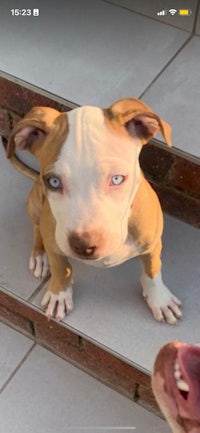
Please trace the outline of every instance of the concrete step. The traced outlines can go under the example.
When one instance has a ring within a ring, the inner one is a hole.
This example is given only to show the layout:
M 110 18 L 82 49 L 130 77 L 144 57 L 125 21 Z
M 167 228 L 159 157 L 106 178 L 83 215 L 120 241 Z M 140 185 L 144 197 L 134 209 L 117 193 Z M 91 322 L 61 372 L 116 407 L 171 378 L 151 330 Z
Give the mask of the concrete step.
M 81 105 L 89 105 L 108 106 L 116 100 L 126 96 L 142 97 L 163 118 L 171 123 L 173 132 L 173 143 L 176 148 L 199 158 L 199 123 L 200 107 L 198 103 L 199 87 L 199 64 L 200 38 L 194 34 L 195 21 L 197 25 L 195 31 L 199 34 L 199 18 L 197 0 L 190 0 L 191 15 L 186 17 L 175 15 L 157 16 L 160 6 L 159 0 L 149 7 L 148 2 L 134 1 L 120 1 L 124 6 L 134 10 L 125 9 L 105 1 L 95 0 L 85 0 L 81 12 L 79 1 L 63 2 L 62 7 L 56 9 L 56 20 L 54 6 L 41 5 L 39 16 L 12 16 L 7 6 L 7 2 L 2 0 L 1 15 L 0 39 L 1 49 L 0 70 L 52 93 Z M 165 5 L 166 9 L 170 8 L 169 0 Z M 177 4 L 177 9 L 182 7 L 180 0 Z
M 30 339 L 0 323 L 0 334 L 1 352 L 0 367 L 1 371 L 0 380 L 0 410 L 3 415 L 0 419 L 0 432 L 25 433 L 44 432 L 53 433 L 57 431 L 61 433 L 80 433 L 84 431 L 88 433 L 131 432 L 143 433 L 147 431 L 151 433 L 169 433 L 169 429 L 165 421 L 110 389 L 81 371 L 35 343 Z

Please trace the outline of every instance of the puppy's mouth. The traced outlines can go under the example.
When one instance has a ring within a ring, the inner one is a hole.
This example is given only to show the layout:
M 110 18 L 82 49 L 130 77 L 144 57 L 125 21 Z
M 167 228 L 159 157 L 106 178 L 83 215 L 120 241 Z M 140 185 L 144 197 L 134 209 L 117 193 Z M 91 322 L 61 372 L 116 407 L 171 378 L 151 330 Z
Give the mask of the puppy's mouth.
M 82 261 L 91 261 L 93 262 L 101 260 L 101 258 L 95 255 L 86 255 L 80 254 L 73 252 L 72 256 L 77 259 L 81 260 Z
M 158 356 L 155 366 L 159 372 L 159 369 L 165 380 L 164 390 L 170 400 L 171 400 L 174 411 L 173 415 L 184 427 L 186 432 L 193 432 L 192 428 L 195 427 L 194 433 L 200 433 L 200 347 L 176 342 L 165 345 Z M 161 358 L 159 362 L 159 357 Z
M 180 362 L 178 359 L 181 357 L 177 357 L 174 363 L 174 376 L 176 383 L 176 385 L 180 393 L 185 400 L 187 400 L 189 395 L 189 386 L 188 381 L 184 379 L 183 367 L 182 369 L 180 366 Z
M 70 256 L 75 259 L 90 265 L 97 266 L 101 265 L 99 264 L 103 262 L 105 262 L 106 263 L 108 258 L 111 256 L 100 253 L 102 254 L 99 254 L 85 255 L 76 253 L 73 251 L 72 251 Z
M 98 253 L 96 247 L 92 247 L 92 246 L 83 250 L 78 248 L 75 248 L 71 249 L 71 256 L 82 261 L 97 261 L 101 259 L 101 258 Z
M 177 353 L 177 357 L 174 364 L 174 377 L 177 388 L 181 397 L 178 401 L 180 408 L 180 413 L 183 412 L 183 416 L 188 416 L 188 418 L 195 419 L 200 422 L 200 347 L 192 345 L 182 344 L 178 349 Z

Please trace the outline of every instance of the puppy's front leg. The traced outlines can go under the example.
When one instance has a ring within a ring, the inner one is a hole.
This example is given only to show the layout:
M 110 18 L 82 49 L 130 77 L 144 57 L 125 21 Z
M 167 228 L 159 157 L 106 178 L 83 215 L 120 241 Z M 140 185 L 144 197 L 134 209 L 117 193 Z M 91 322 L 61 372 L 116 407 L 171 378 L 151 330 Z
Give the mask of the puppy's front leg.
M 161 241 L 159 241 L 154 250 L 150 253 L 140 256 L 140 259 L 143 265 L 143 272 L 140 279 L 143 290 L 143 295 L 147 303 L 152 311 L 154 318 L 159 321 L 165 321 L 170 324 L 176 324 L 178 319 L 182 318 L 182 314 L 180 309 L 181 305 L 181 301 L 166 287 L 162 280 L 161 269 L 161 261 L 160 257 L 161 251 Z
M 47 255 L 44 248 L 43 241 L 41 236 L 40 229 L 38 225 L 34 224 L 34 242 L 29 261 L 29 268 L 32 273 L 36 278 L 41 279 L 45 278 L 46 276 L 50 275 L 50 271 L 49 266 Z
M 42 234 L 41 235 L 40 221 L 44 200 L 44 196 L 42 187 L 39 178 L 35 184 L 34 184 L 32 189 L 28 196 L 27 205 L 27 210 L 30 218 L 33 224 L 34 236 L 34 242 L 29 261 L 29 268 L 33 275 L 37 278 L 42 279 L 49 275 L 50 273 L 49 265 L 47 255 L 45 251 Z
M 48 318 L 55 317 L 59 321 L 63 319 L 65 315 L 71 312 L 73 308 L 73 300 L 72 277 L 72 269 L 66 257 L 56 253 L 48 252 L 48 256 L 51 272 L 51 278 L 50 278 L 47 290 L 42 300 L 41 305 L 45 310 Z

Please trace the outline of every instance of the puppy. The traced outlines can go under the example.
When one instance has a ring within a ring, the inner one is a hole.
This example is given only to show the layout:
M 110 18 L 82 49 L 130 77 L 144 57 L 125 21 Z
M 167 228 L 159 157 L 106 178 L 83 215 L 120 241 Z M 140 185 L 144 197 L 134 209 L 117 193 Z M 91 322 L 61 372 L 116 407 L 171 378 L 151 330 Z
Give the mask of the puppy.
M 8 158 L 15 159 L 15 149 L 27 149 L 39 160 L 40 172 L 38 176 L 34 175 L 35 182 L 28 199 L 28 212 L 33 223 L 34 233 L 34 243 L 30 258 L 30 269 L 37 278 L 44 278 L 49 272 L 49 266 L 51 274 L 47 291 L 42 301 L 48 317 L 54 316 L 59 321 L 73 309 L 72 288 L 72 268 L 67 259 L 71 257 L 93 266 L 108 267 L 115 266 L 138 255 L 142 265 L 141 283 L 143 290 L 143 295 L 152 312 L 155 319 L 173 324 L 181 317 L 180 302 L 163 283 L 161 272 L 161 259 L 163 220 L 161 208 L 157 196 L 141 172 L 139 161 L 139 156 L 142 146 L 160 131 L 167 145 L 171 146 L 170 126 L 141 101 L 133 98 L 128 98 L 117 101 L 107 109 L 87 106 L 77 108 L 65 113 L 46 107 L 35 107 L 14 127 L 9 139 L 7 151 Z

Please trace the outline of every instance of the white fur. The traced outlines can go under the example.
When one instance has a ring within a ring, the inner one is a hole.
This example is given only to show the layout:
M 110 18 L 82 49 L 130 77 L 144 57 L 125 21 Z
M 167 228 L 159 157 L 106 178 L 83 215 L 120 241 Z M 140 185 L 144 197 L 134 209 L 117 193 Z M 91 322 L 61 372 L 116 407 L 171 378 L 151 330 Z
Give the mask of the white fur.
M 129 137 L 128 133 L 119 135 L 106 126 L 104 114 L 100 108 L 94 107 L 81 107 L 67 113 L 69 124 L 69 133 L 58 158 L 54 164 L 51 171 L 60 177 L 64 186 L 63 193 L 48 191 L 48 198 L 56 223 L 56 240 L 59 247 L 66 256 L 75 256 L 70 249 L 67 236 L 70 232 L 74 231 L 80 235 L 84 232 L 100 232 L 103 240 L 98 252 L 99 260 L 95 260 L 93 264 L 105 266 L 105 262 L 118 264 L 127 258 L 139 254 L 137 247 L 128 238 L 128 219 L 130 215 L 131 207 L 140 182 L 140 170 L 138 158 L 141 148 L 140 139 Z M 120 185 L 116 186 L 111 185 L 111 178 L 115 175 L 121 175 L 126 176 L 126 180 Z
M 178 317 L 179 319 L 183 316 L 180 309 L 181 304 L 180 300 L 175 296 L 173 294 L 164 284 L 162 280 L 161 272 L 158 273 L 156 277 L 152 279 L 147 275 L 143 272 L 141 279 L 141 284 L 143 288 L 143 295 L 148 305 L 152 311 L 154 318 L 159 321 L 165 321 L 170 324 L 176 324 Z
M 66 291 L 61 291 L 57 294 L 52 293 L 51 291 L 47 291 L 44 296 L 41 302 L 41 306 L 46 310 L 46 314 L 48 318 L 50 318 L 54 316 L 54 312 L 56 311 L 55 317 L 57 321 L 58 321 L 62 320 L 65 316 L 67 311 L 67 315 L 68 314 L 73 310 L 73 290 L 71 285 L 67 287 Z
M 29 261 L 29 268 L 30 270 L 36 278 L 42 279 L 49 275 L 50 273 L 50 269 L 47 255 L 46 252 L 35 257 L 31 255 Z

